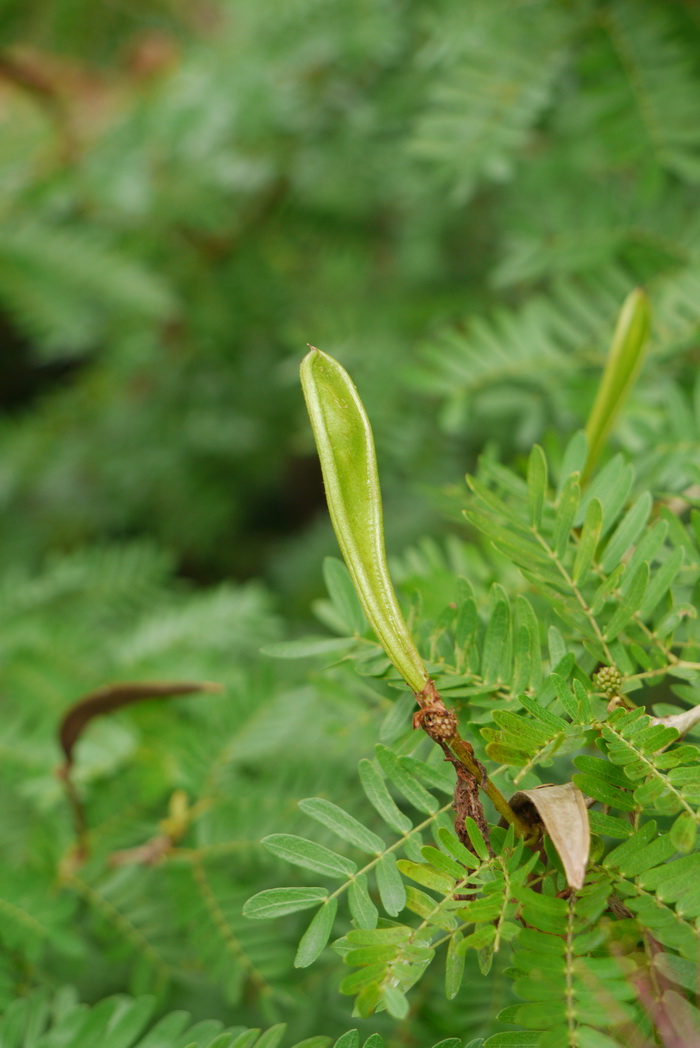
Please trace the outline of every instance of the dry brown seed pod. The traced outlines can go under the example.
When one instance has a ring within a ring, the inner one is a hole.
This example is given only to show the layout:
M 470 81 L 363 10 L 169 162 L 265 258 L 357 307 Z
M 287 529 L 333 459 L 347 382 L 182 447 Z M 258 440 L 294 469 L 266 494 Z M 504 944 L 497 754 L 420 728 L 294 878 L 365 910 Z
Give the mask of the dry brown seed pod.
M 513 810 L 525 821 L 535 825 L 540 824 L 549 836 L 562 862 L 568 885 L 577 890 L 583 886 L 590 848 L 590 830 L 588 813 L 583 794 L 572 782 L 560 785 L 545 784 L 533 789 L 519 791 L 512 796 L 509 803 Z

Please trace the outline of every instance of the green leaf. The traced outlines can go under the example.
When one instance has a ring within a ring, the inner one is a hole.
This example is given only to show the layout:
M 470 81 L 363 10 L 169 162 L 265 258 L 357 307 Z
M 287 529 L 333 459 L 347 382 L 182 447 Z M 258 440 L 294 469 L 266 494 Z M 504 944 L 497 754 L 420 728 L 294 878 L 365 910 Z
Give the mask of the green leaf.
M 565 711 L 572 720 L 576 721 L 578 713 L 578 704 L 566 682 L 557 673 L 552 673 L 549 678 L 554 684 L 556 694 L 558 699 Z
M 359 764 L 359 772 L 362 785 L 370 802 L 378 813 L 391 828 L 399 833 L 406 833 L 412 829 L 413 824 L 409 817 L 399 809 L 391 796 L 384 780 L 369 759 L 363 758 Z
M 313 1036 L 296 1043 L 292 1048 L 329 1048 L 330 1044 L 330 1038 L 325 1036 Z
M 510 679 L 511 667 L 510 630 L 510 610 L 507 599 L 497 599 L 487 626 L 483 644 L 481 673 L 484 680 L 489 683 Z
M 448 1000 L 452 1000 L 460 990 L 463 979 L 466 956 L 465 951 L 458 948 L 464 937 L 459 931 L 450 937 L 447 951 L 445 973 L 445 994 Z
M 624 811 L 633 811 L 637 805 L 632 797 L 606 782 L 585 774 L 575 774 L 572 781 L 583 792 L 603 803 Z
M 333 1046 L 333 1048 L 360 1048 L 360 1037 L 359 1033 L 356 1029 L 347 1032 L 338 1039 Z
M 357 864 L 351 860 L 334 852 L 326 847 L 301 837 L 287 834 L 274 834 L 263 838 L 261 843 L 274 854 L 296 865 L 327 876 L 344 878 L 354 873 L 357 869 Z
M 553 539 L 554 550 L 559 559 L 563 558 L 569 540 L 570 532 L 577 514 L 580 496 L 579 473 L 574 473 L 565 480 L 557 505 Z
M 584 431 L 578 430 L 570 439 L 564 451 L 560 469 L 560 494 L 568 477 L 574 473 L 579 474 L 583 471 L 588 453 L 588 441 Z
M 579 584 L 584 582 L 589 571 L 600 536 L 603 517 L 601 504 L 597 498 L 592 498 L 588 505 L 581 535 L 575 557 L 572 575 L 574 583 Z
M 618 587 L 626 569 L 626 564 L 620 563 L 614 569 L 609 576 L 602 581 L 596 590 L 590 605 L 590 613 L 595 617 L 599 616 L 605 605 L 611 598 L 614 592 Z
M 382 742 L 389 745 L 403 735 L 408 729 L 411 724 L 411 716 L 416 708 L 415 697 L 407 691 L 393 702 L 388 713 L 382 722 L 379 729 L 379 737 Z
M 406 1017 L 409 1010 L 409 1003 L 405 995 L 398 988 L 390 986 L 383 987 L 381 996 L 387 1010 L 391 1016 L 397 1019 L 402 1019 Z
M 328 897 L 328 889 L 317 887 L 289 887 L 283 888 L 266 889 L 256 894 L 245 903 L 242 912 L 245 917 L 256 919 L 268 919 L 282 916 L 313 907 Z
M 458 863 L 438 849 L 429 844 L 421 848 L 421 853 L 423 857 L 435 867 L 435 868 L 453 879 L 458 881 L 468 877 L 468 872 Z
M 662 565 L 654 572 L 640 608 L 640 615 L 646 619 L 652 613 L 663 596 L 668 592 L 680 570 L 684 557 L 683 548 L 676 548 Z
M 465 820 L 465 826 L 467 833 L 476 853 L 483 861 L 487 861 L 490 857 L 486 843 L 480 830 L 475 821 L 468 815 Z
M 663 520 L 657 520 L 646 532 L 642 537 L 628 562 L 622 585 L 623 592 L 627 581 L 631 581 L 642 562 L 646 561 L 651 565 L 665 541 L 668 531 L 668 524 Z
M 255 1043 L 255 1048 L 278 1048 L 286 1030 L 286 1023 L 279 1023 L 265 1031 Z
M 644 561 L 639 568 L 627 591 L 623 596 L 618 606 L 605 630 L 605 637 L 607 641 L 613 641 L 632 618 L 641 608 L 649 579 L 649 565 Z
M 431 865 L 423 863 L 417 863 L 407 859 L 401 859 L 397 864 L 400 873 L 424 887 L 428 888 L 444 895 L 450 894 L 454 889 L 454 878 L 439 871 Z
M 600 561 L 602 569 L 607 573 L 617 566 L 627 549 L 635 543 L 644 529 L 650 514 L 653 500 L 650 492 L 643 492 L 628 511 L 609 540 Z
M 670 831 L 670 838 L 671 842 L 677 851 L 684 853 L 690 853 L 693 849 L 695 842 L 697 831 L 697 822 L 690 812 L 682 812 L 677 818 L 673 824 Z
M 406 888 L 399 872 L 396 859 L 393 853 L 386 853 L 378 862 L 375 869 L 377 885 L 384 909 L 391 917 L 399 914 L 406 904 Z
M 346 625 L 348 633 L 355 635 L 362 635 L 367 628 L 367 622 L 347 569 L 343 562 L 334 557 L 325 557 L 323 564 L 323 572 L 325 584 L 332 602 L 339 616 Z
M 312 964 L 324 949 L 331 934 L 333 925 L 337 910 L 337 898 L 329 898 L 318 910 L 300 941 L 293 966 L 300 968 L 305 968 Z
M 566 649 L 566 645 L 560 631 L 557 627 L 553 625 L 549 627 L 547 635 L 550 665 L 554 668 L 558 666 L 567 653 Z
M 499 1033 L 492 1036 L 484 1043 L 483 1048 L 538 1048 L 542 1035 L 538 1032 L 509 1032 Z
M 527 481 L 528 485 L 528 506 L 530 521 L 535 529 L 540 530 L 547 485 L 547 462 L 542 448 L 538 445 L 534 445 L 531 451 L 528 463 Z
M 378 911 L 369 894 L 367 883 L 367 878 L 365 874 L 358 874 L 350 881 L 348 892 L 348 902 L 351 915 L 361 929 L 371 929 L 377 926 Z
M 470 851 L 466 847 L 456 836 L 452 831 L 440 826 L 438 830 L 438 838 L 440 842 L 458 861 L 463 866 L 470 870 L 476 869 L 480 863 L 476 856 Z
M 321 464 L 330 515 L 340 548 L 364 612 L 386 653 L 395 667 L 414 692 L 421 692 L 428 679 L 428 674 L 410 635 L 396 597 L 387 566 L 384 541 L 381 494 L 371 427 L 358 393 L 350 377 L 337 361 L 313 347 L 301 364 L 301 380 Z
M 435 798 L 427 791 L 423 787 L 400 763 L 396 755 L 386 747 L 381 744 L 376 744 L 375 751 L 379 762 L 385 774 L 414 807 L 427 814 L 433 814 L 439 806 Z
M 281 659 L 296 659 L 322 655 L 330 655 L 344 651 L 353 646 L 355 642 L 353 638 L 306 637 L 298 640 L 272 643 L 263 646 L 259 649 L 262 654 Z
M 620 411 L 639 373 L 650 328 L 650 312 L 647 298 L 641 289 L 635 289 L 627 298 L 620 312 L 601 382 L 585 428 L 589 449 L 584 475 L 588 474 L 597 460 Z
M 362 850 L 371 854 L 378 854 L 383 852 L 386 846 L 383 840 L 348 813 L 332 802 L 321 798 L 307 798 L 299 802 L 299 807 L 307 814 L 334 832 L 337 836 L 355 845 Z

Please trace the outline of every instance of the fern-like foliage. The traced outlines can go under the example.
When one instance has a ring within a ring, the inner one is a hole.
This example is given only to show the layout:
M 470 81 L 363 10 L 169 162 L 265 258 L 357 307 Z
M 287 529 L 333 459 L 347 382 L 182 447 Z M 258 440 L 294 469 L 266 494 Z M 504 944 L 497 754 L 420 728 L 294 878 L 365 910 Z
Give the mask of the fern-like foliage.
M 484 975 L 505 952 L 516 999 L 498 1017 L 531 1033 L 494 1033 L 486 1045 L 531 1044 L 546 1048 L 623 1045 L 632 1026 L 647 1037 L 663 1022 L 680 1038 L 697 1027 L 694 1001 L 684 995 L 697 954 L 695 867 L 698 813 L 698 746 L 680 740 L 681 721 L 654 716 L 641 705 L 646 689 L 667 681 L 683 701 L 692 696 L 700 672 L 698 631 L 693 599 L 700 568 L 695 530 L 637 486 L 633 468 L 619 453 L 583 489 L 580 479 L 587 447 L 581 433 L 563 451 L 552 486 L 548 459 L 536 445 L 521 476 L 487 457 L 471 479 L 466 521 L 482 537 L 482 559 L 471 583 L 454 583 L 456 600 L 432 618 L 419 617 L 416 623 L 431 672 L 443 697 L 468 714 L 470 736 L 506 783 L 530 790 L 550 779 L 572 778 L 587 799 L 593 844 L 585 885 L 578 892 L 567 886 L 559 858 L 548 842 L 533 850 L 496 825 L 486 834 L 469 818 L 453 829 L 450 800 L 441 804 L 434 792 L 449 793 L 454 787 L 451 765 L 417 757 L 418 739 L 408 726 L 411 702 L 398 699 L 383 729 L 388 744 L 378 744 L 374 761 L 361 761 L 360 778 L 368 800 L 392 833 L 393 843 L 329 799 L 302 801 L 301 808 L 352 848 L 352 855 L 305 838 L 275 833 L 263 842 L 278 857 L 342 883 L 332 891 L 320 885 L 265 889 L 247 903 L 243 913 L 259 918 L 319 907 L 300 943 L 296 964 L 311 964 L 333 934 L 344 895 L 354 927 L 333 944 L 352 971 L 341 980 L 341 992 L 355 995 L 359 1014 L 385 1009 L 399 1021 L 409 1015 L 416 984 L 426 981 L 436 956 L 444 955 L 446 996 L 461 995 L 465 960 L 472 950 Z M 392 672 L 366 661 L 369 646 L 349 583 L 339 563 L 327 572 L 331 602 L 319 610 L 336 629 L 354 622 L 357 633 L 333 655 L 371 674 Z M 431 546 L 403 557 L 397 574 L 411 583 L 460 564 L 458 546 L 444 556 Z M 274 654 L 312 654 L 318 639 L 271 647 Z M 407 813 L 411 807 L 422 814 L 418 827 Z M 650 991 L 662 971 L 662 990 Z
M 264 1030 L 237 1026 L 225 1028 L 221 1022 L 212 1020 L 193 1022 L 189 1014 L 181 1009 L 156 1019 L 156 1002 L 153 997 L 143 996 L 134 999 L 123 995 L 106 998 L 91 1008 L 79 1003 L 71 987 L 66 987 L 53 997 L 39 994 L 15 1001 L 0 1020 L 2 1043 L 13 1048 L 49 1048 L 57 1044 L 69 1043 L 74 1048 L 92 1048 L 97 1044 L 110 1048 L 287 1048 L 286 1025 L 281 1023 Z M 360 1048 L 361 1039 L 357 1030 L 350 1030 L 337 1039 L 321 1035 L 306 1038 L 288 1048 Z M 363 1041 L 363 1048 L 385 1048 L 385 1040 L 376 1033 Z M 463 1048 L 460 1040 L 453 1038 L 441 1042 L 433 1048 Z

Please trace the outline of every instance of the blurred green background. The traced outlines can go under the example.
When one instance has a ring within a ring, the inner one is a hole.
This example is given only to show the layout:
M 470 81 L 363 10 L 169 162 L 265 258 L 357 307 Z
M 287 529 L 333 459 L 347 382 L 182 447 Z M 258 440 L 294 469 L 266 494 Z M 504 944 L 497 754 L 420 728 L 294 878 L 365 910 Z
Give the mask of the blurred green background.
M 658 0 L 440 0 L 429 4 L 404 0 L 142 0 L 4 0 L 0 22 L 0 370 L 0 564 L 38 563 L 46 552 L 71 550 L 83 543 L 147 535 L 170 549 L 181 572 L 199 582 L 266 575 L 296 611 L 318 587 L 320 554 L 333 550 L 296 373 L 307 341 L 335 354 L 353 372 L 374 422 L 389 508 L 387 522 L 392 549 L 436 524 L 431 502 L 416 492 L 458 480 L 488 440 L 517 453 L 551 429 L 570 432 L 585 416 L 616 308 L 627 289 L 642 280 L 661 298 L 657 354 L 671 362 L 647 389 L 641 425 L 663 427 L 665 379 L 676 369 L 673 353 L 697 331 L 700 155 L 699 6 Z M 685 300 L 668 302 L 667 278 L 686 278 Z

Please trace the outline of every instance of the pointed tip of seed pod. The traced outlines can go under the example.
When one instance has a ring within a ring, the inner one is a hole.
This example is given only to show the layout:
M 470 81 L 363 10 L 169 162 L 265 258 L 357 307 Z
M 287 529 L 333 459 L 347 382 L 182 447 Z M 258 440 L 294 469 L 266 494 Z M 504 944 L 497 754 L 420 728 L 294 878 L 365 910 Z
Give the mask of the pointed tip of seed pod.
M 332 359 L 326 353 L 307 342 L 308 352 L 303 359 L 302 365 L 321 359 L 328 360 Z

